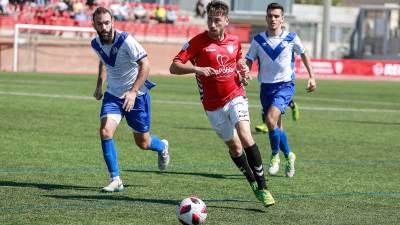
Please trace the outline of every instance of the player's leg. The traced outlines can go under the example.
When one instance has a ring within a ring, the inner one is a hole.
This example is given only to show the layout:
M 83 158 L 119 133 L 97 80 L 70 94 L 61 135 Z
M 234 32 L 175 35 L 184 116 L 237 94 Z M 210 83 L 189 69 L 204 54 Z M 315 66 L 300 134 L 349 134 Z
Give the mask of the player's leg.
M 255 129 L 257 132 L 268 133 L 268 127 L 266 125 L 265 120 L 265 116 L 263 111 L 261 111 L 262 124 L 257 125 L 256 124 Z
M 245 176 L 247 180 L 250 184 L 253 189 L 256 185 L 256 180 L 247 160 L 246 154 L 244 154 L 240 140 L 235 132 L 231 140 L 225 141 L 225 142 L 228 147 L 230 156 L 232 160 L 239 169 Z
M 293 176 L 295 172 L 294 164 L 296 159 L 296 155 L 292 152 L 289 146 L 288 140 L 285 129 L 284 128 L 282 119 L 281 117 L 278 121 L 278 126 L 280 129 L 280 141 L 279 146 L 280 148 L 284 154 L 286 162 L 285 163 L 285 175 L 288 177 L 293 177 Z M 276 101 L 277 105 L 281 105 L 283 106 L 281 112 L 284 113 L 284 106 L 288 105 L 289 106 L 293 103 L 292 99 L 294 94 L 294 85 L 292 82 L 288 82 L 281 87 L 279 91 L 279 95 L 281 96 L 282 101 Z
M 104 159 L 106 163 L 108 171 L 110 175 L 111 181 L 108 185 L 102 188 L 101 191 L 106 192 L 117 192 L 123 190 L 123 186 L 119 171 L 116 147 L 113 138 L 113 136 L 119 123 L 121 119 L 120 108 L 117 98 L 107 93 L 105 93 L 103 100 L 100 117 L 101 117 L 100 133 L 101 143 L 103 154 Z
M 214 130 L 221 140 L 225 142 L 228 147 L 230 156 L 232 160 L 239 169 L 245 176 L 247 180 L 252 188 L 257 189 L 257 185 L 252 171 L 248 163 L 247 158 L 242 149 L 242 145 L 239 138 L 236 133 L 234 126 L 229 119 L 228 107 L 229 108 L 228 103 L 222 108 L 218 109 L 214 111 L 207 111 L 207 115 L 208 119 Z
M 126 119 L 128 124 L 133 130 L 133 135 L 136 145 L 140 148 L 144 150 L 149 150 L 154 151 L 158 153 L 158 166 L 161 171 L 167 168 L 170 159 L 169 154 L 169 146 L 168 141 L 164 139 L 162 140 L 156 135 L 151 135 L 149 131 L 150 131 L 150 95 L 148 92 L 145 94 L 137 97 L 135 101 L 135 105 L 131 111 L 125 114 Z
M 170 159 L 169 152 L 169 144 L 167 140 L 163 139 L 161 140 L 158 136 L 154 135 L 150 135 L 149 131 L 145 133 L 140 133 L 134 132 L 133 134 L 136 145 L 140 148 L 144 150 L 149 150 L 154 151 L 158 153 L 158 167 L 160 170 L 164 170 L 168 167 Z
M 292 99 L 290 103 L 289 104 L 290 109 L 291 107 L 292 115 L 292 119 L 295 121 L 299 120 L 300 116 L 300 112 L 298 104 L 293 100 Z
M 271 154 L 268 172 L 272 175 L 276 175 L 278 173 L 279 169 L 280 160 L 279 155 L 279 148 L 281 133 L 279 127 L 277 126 L 277 122 L 280 118 L 281 117 L 281 113 L 279 109 L 275 106 L 271 106 L 268 111 L 266 115 L 266 123 L 270 130 L 268 134 L 269 139 L 271 148 Z
M 247 158 L 247 162 L 252 172 L 257 183 L 257 190 L 253 189 L 254 185 L 251 184 L 254 193 L 259 200 L 263 202 L 264 206 L 267 207 L 273 205 L 275 202 L 271 194 L 267 189 L 266 181 L 264 176 L 264 172 L 261 155 L 258 147 L 253 138 L 251 134 L 250 125 L 250 120 L 248 108 L 248 103 L 246 98 L 240 96 L 230 101 L 228 110 L 229 116 L 229 121 L 235 125 L 235 129 L 240 140 L 240 142 L 245 151 Z
M 250 123 L 250 119 L 247 99 L 241 96 L 240 96 L 229 102 L 228 114 L 229 112 L 229 120 L 234 125 L 236 130 L 242 146 L 244 149 L 247 156 L 247 160 L 253 173 L 258 185 L 258 189 L 262 190 L 266 188 L 266 182 L 265 182 L 263 166 L 260 152 L 258 147 L 253 138 L 251 134 Z
M 264 206 L 267 207 L 275 204 L 274 199 L 271 194 L 268 190 L 267 185 L 264 174 L 264 171 L 261 154 L 257 145 L 254 141 L 251 135 L 249 121 L 239 121 L 235 126 L 240 140 L 245 151 L 247 158 L 248 163 L 253 173 L 257 183 L 257 190 L 252 189 L 258 200 L 262 201 Z
M 278 172 L 279 168 L 280 159 L 279 158 L 279 144 L 280 132 L 277 126 L 277 122 L 280 116 L 280 111 L 277 107 L 273 105 L 274 103 L 275 96 L 274 94 L 278 87 L 278 84 L 272 84 L 262 83 L 260 90 L 260 100 L 265 118 L 263 119 L 268 127 L 269 132 L 268 133 L 268 137 L 270 142 L 271 150 L 271 155 L 268 172 L 272 175 L 274 175 Z
M 281 119 L 279 123 L 281 132 L 280 143 L 280 148 L 281 150 L 284 154 L 286 162 L 285 163 L 285 175 L 288 177 L 293 177 L 295 173 L 295 163 L 296 157 L 295 153 L 292 152 L 289 145 L 285 129 L 284 128 Z

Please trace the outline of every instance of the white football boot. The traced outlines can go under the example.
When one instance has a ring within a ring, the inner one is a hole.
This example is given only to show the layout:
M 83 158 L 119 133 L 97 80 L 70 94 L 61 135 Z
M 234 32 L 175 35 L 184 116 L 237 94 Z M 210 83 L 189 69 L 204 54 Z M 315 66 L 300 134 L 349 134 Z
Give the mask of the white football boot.
M 167 140 L 166 139 L 162 139 L 164 140 L 160 140 L 165 143 L 165 148 L 162 153 L 158 153 L 158 166 L 159 170 L 164 170 L 168 167 L 170 159 L 169 152 L 169 144 Z
M 101 192 L 119 192 L 123 191 L 124 187 L 122 181 L 119 177 L 114 177 L 109 184 L 101 189 Z
M 277 174 L 279 170 L 279 166 L 280 162 L 279 154 L 274 155 L 276 156 L 271 155 L 271 158 L 269 166 L 268 171 L 270 175 L 275 175 Z
M 286 177 L 293 177 L 295 173 L 295 165 L 296 155 L 292 152 L 290 152 L 288 156 L 288 160 L 287 158 L 285 168 L 285 173 Z

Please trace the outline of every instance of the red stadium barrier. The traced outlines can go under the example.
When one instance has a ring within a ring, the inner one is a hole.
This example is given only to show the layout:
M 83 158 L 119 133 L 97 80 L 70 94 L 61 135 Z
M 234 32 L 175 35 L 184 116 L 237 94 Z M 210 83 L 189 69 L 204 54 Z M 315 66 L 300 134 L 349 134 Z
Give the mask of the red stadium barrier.
M 368 60 L 346 59 L 314 59 L 312 63 L 313 70 L 316 75 L 352 76 L 380 77 L 387 77 L 400 78 L 400 60 Z M 306 68 L 305 68 L 300 59 L 297 59 L 295 65 L 295 70 L 297 74 L 307 74 Z

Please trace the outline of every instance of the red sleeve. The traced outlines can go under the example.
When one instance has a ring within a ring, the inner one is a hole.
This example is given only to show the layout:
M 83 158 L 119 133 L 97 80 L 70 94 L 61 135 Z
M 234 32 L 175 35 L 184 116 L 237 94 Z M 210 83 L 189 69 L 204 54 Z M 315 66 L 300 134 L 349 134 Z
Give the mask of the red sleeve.
M 200 40 L 197 35 L 196 37 L 193 38 L 188 42 L 184 44 L 180 52 L 174 57 L 173 61 L 176 61 L 184 64 L 188 61 L 190 61 L 194 62 L 196 57 L 197 57 L 198 53 L 199 40 Z

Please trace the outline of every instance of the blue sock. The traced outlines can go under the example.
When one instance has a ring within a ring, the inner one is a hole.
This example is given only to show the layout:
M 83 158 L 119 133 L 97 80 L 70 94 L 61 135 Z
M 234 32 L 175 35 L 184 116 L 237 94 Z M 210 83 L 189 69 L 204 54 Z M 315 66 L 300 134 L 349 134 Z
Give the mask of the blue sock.
M 281 133 L 279 128 L 275 128 L 274 130 L 268 132 L 269 136 L 270 143 L 272 152 L 272 155 L 275 155 L 279 153 L 279 148 Z
M 114 141 L 112 140 L 114 139 L 108 139 L 106 140 L 102 140 L 101 142 L 102 146 L 103 154 L 104 159 L 107 165 L 107 167 L 111 177 L 114 177 L 119 176 L 119 171 L 117 157 L 117 153 Z
M 279 146 L 280 148 L 284 154 L 286 158 L 287 158 L 290 152 L 290 148 L 288 142 L 285 130 L 281 131 L 280 142 Z
M 154 151 L 156 151 L 160 153 L 165 149 L 165 143 L 160 140 L 156 135 L 151 135 L 151 143 L 148 149 Z

